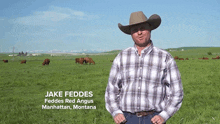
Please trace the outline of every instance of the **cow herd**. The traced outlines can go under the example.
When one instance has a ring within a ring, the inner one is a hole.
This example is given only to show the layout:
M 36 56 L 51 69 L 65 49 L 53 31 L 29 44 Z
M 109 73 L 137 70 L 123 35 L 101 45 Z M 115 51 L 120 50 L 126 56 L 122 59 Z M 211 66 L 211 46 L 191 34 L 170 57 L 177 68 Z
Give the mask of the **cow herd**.
M 174 59 L 177 60 L 184 60 L 184 58 L 180 58 L 177 56 L 175 56 Z M 185 60 L 189 60 L 187 57 Z
M 78 63 L 82 64 L 86 63 L 87 65 L 87 63 L 92 64 L 90 63 L 94 64 L 95 64 L 95 63 L 92 58 L 86 57 L 84 58 L 75 58 L 75 63 Z M 49 65 L 50 61 L 51 60 L 47 58 L 47 59 L 44 60 L 42 64 L 44 66 L 45 65 Z M 26 65 L 26 60 L 23 60 L 19 63 L 21 64 L 25 63 Z M 8 63 L 8 60 L 3 60 L 4 63 Z
M 82 65 L 85 63 L 85 64 L 89 63 L 89 64 L 93 63 L 91 64 L 95 64 L 95 63 L 92 58 L 88 57 L 84 57 L 86 58 L 75 58 L 75 63 L 78 63 Z M 47 59 L 44 60 L 42 64 L 44 66 L 45 65 L 49 65 L 50 61 L 51 60 L 47 58 Z M 177 56 L 175 56 L 174 59 L 177 60 L 190 60 L 187 58 L 183 59 L 185 58 L 180 58 Z M 204 57 L 202 58 L 197 58 L 203 60 L 207 60 L 210 58 Z M 23 60 L 19 63 L 21 64 L 25 63 L 26 65 L 26 60 Z M 220 59 L 220 57 L 218 56 L 214 57 L 216 58 L 212 58 L 213 60 L 216 59 Z M 8 60 L 3 60 L 4 63 L 8 63 Z M 110 60 L 110 62 L 113 62 L 113 60 Z
M 95 64 L 95 63 L 92 58 L 86 57 L 84 58 L 75 58 L 75 63 L 78 63 L 83 65 L 84 63 L 88 64 L 86 63 L 92 64 L 90 63 L 94 64 Z
M 46 65 L 44 64 L 49 65 L 50 60 L 49 59 L 45 59 L 43 63 L 42 64 L 42 65 Z M 22 63 L 26 64 L 27 60 L 23 60 L 19 63 L 22 64 L 24 64 Z M 8 60 L 3 60 L 4 63 L 8 63 Z
M 185 58 L 180 58 L 177 56 L 175 56 L 174 59 L 177 60 L 190 60 L 188 58 L 184 59 Z M 204 57 L 202 58 L 197 58 L 203 60 L 208 60 L 210 58 Z M 214 58 L 211 59 L 220 59 L 220 57 L 218 56 L 217 56 Z

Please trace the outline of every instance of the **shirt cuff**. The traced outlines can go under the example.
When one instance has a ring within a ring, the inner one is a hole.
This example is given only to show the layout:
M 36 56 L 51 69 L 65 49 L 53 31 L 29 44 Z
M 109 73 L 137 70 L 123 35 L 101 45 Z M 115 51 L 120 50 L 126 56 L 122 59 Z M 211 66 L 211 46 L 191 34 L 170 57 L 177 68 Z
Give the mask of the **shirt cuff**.
M 165 122 L 170 118 L 167 112 L 166 111 L 162 111 L 159 115 L 163 118 Z
M 114 116 L 120 113 L 122 114 L 124 113 L 120 110 L 117 110 L 112 113 L 112 117 L 114 118 Z

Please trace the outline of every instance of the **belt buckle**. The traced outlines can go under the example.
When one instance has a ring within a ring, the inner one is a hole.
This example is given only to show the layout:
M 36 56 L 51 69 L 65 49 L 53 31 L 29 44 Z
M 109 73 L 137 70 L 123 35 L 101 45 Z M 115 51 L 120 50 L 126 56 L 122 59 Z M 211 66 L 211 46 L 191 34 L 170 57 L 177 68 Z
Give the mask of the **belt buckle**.
M 136 113 L 137 118 L 138 117 L 142 117 L 141 113 L 139 116 L 138 113 Z

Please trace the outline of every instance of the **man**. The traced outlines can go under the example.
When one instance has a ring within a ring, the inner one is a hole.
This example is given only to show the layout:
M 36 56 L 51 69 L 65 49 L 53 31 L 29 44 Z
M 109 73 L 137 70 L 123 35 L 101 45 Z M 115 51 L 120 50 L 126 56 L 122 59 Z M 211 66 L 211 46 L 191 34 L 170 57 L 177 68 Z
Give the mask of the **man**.
M 181 81 L 181 77 L 177 66 L 172 56 L 166 51 L 153 46 L 153 42 L 151 40 L 151 31 L 160 26 L 161 20 L 160 16 L 155 14 L 148 19 L 143 13 L 142 11 L 131 13 L 130 18 L 129 25 L 125 26 L 118 24 L 120 30 L 126 34 L 131 35 L 134 42 L 134 47 L 130 47 L 120 52 L 116 57 L 113 62 L 105 94 L 106 109 L 110 112 L 116 124 L 124 123 L 129 124 L 160 124 L 164 123 L 172 116 L 177 112 L 181 106 L 183 98 L 183 89 Z

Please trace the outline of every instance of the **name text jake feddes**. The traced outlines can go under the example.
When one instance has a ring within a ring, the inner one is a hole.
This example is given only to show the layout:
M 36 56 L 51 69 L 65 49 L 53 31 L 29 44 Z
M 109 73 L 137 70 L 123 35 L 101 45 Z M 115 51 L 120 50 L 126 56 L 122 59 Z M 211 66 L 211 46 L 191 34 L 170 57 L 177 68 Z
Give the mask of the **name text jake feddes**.
M 91 105 L 92 104 L 94 103 L 93 99 L 90 98 L 93 97 L 93 92 L 91 91 L 47 91 L 46 95 L 45 96 L 44 103 L 47 104 L 51 104 L 49 105 L 42 105 L 42 109 L 96 109 L 96 106 Z M 62 99 L 60 99 L 64 97 L 66 98 Z M 65 105 L 61 104 L 64 103 L 65 103 Z M 73 98 L 76 97 L 78 98 Z M 90 105 L 88 105 L 89 103 Z M 54 105 L 51 105 L 52 104 Z M 71 104 L 73 105 L 70 105 Z
M 45 97 L 63 97 L 63 93 L 64 95 L 64 97 L 92 97 L 93 96 L 93 92 L 91 91 L 64 91 L 64 94 L 63 91 L 47 91 L 47 95 L 46 93 Z

